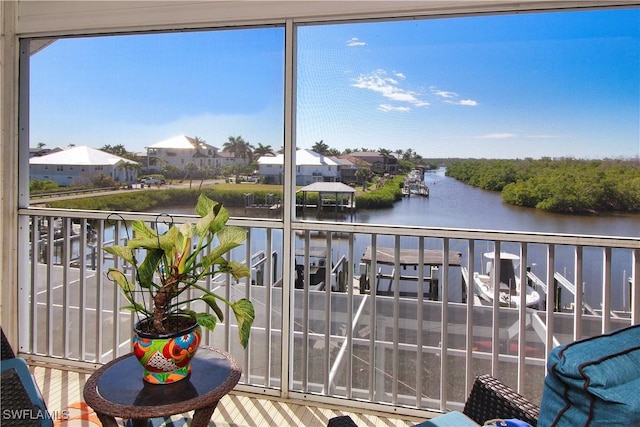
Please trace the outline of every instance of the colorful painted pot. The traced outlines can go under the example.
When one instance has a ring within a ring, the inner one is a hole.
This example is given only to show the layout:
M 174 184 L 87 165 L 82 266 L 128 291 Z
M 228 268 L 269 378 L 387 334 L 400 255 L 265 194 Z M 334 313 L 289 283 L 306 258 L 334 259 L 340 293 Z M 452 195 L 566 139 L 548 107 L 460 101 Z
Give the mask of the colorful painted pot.
M 143 377 L 144 381 L 154 384 L 167 384 L 176 382 L 186 378 L 190 375 L 191 371 L 190 363 L 198 348 L 201 340 L 201 327 L 197 323 L 186 329 L 165 335 L 149 334 L 141 331 L 140 326 L 149 320 L 145 319 L 134 325 L 133 352 L 144 368 Z

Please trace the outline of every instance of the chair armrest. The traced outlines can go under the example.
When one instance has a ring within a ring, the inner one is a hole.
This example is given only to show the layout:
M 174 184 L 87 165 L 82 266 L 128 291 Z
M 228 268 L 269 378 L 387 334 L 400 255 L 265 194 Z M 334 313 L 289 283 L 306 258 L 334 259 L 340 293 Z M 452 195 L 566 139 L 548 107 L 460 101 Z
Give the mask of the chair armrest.
M 15 358 L 15 354 L 2 328 L 0 326 L 0 348 L 1 360 L 3 360 Z
M 529 401 L 524 397 L 499 381 L 490 375 L 485 374 L 476 377 L 475 381 L 470 394 L 466 401 L 463 413 L 480 425 L 484 424 L 487 420 L 496 419 L 505 419 L 512 418 L 525 421 L 533 426 L 536 426 L 539 414 L 539 407 Z
M 27 367 L 26 361 L 21 358 L 18 357 L 4 360 L 0 363 L 1 378 L 0 379 L 0 392 L 2 396 L 2 411 L 0 414 L 2 417 L 0 424 L 27 426 L 53 426 L 53 422 L 50 417 L 46 405 L 39 389 Z
M 346 416 L 340 416 L 334 417 L 328 420 L 328 422 L 327 427 L 359 427 L 355 423 L 350 417 L 345 415 Z

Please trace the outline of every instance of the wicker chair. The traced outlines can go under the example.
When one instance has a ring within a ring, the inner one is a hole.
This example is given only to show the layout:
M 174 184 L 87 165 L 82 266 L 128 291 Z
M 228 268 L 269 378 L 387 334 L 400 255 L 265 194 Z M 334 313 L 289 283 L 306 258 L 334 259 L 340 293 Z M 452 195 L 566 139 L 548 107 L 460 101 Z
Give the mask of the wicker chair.
M 0 346 L 1 356 L 1 360 L 3 360 L 15 358 L 15 354 L 2 328 L 0 328 L 1 342 Z
M 517 419 L 525 421 L 533 426 L 537 426 L 537 421 L 539 414 L 539 407 L 532 403 L 522 396 L 490 375 L 485 374 L 476 377 L 471 392 L 465 403 L 463 413 L 479 424 L 484 424 L 487 420 L 496 419 Z
M 475 422 L 482 425 L 488 420 L 499 419 L 519 419 L 536 427 L 540 408 L 522 396 L 490 375 L 485 374 L 476 377 L 471 391 L 465 403 L 463 413 Z M 329 419 L 327 427 L 358 427 L 349 416 L 340 416 Z
M 28 368 L 25 360 L 16 356 L 1 327 L 0 329 L 1 340 L 0 383 L 1 406 L 0 411 L 0 425 L 7 427 L 53 426 L 53 422 L 49 417 L 46 405 L 38 388 Z

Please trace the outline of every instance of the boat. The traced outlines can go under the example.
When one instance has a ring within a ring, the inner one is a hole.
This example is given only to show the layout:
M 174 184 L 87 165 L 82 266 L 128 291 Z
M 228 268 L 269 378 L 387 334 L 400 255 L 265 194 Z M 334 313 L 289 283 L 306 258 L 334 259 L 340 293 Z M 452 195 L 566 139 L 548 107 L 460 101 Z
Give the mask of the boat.
M 522 286 L 519 275 L 520 259 L 518 255 L 506 252 L 500 252 L 500 258 L 499 303 L 502 306 L 515 307 L 520 307 Z M 495 256 L 494 252 L 487 252 L 483 254 L 483 262 L 486 258 L 486 273 L 474 272 L 473 279 L 474 290 L 479 298 L 489 303 L 493 303 L 494 295 L 494 286 Z M 524 287 L 526 292 L 525 301 L 526 307 L 537 307 L 540 300 L 540 294 L 532 287 L 528 285 Z
M 320 290 L 324 289 L 325 279 L 326 281 L 326 269 L 327 265 L 326 254 L 326 248 L 318 246 L 309 246 L 308 260 L 305 259 L 305 247 L 298 248 L 295 253 L 295 266 L 296 276 L 294 285 L 296 289 L 301 289 L 305 287 L 305 265 L 308 265 L 309 269 L 309 289 Z
M 420 195 L 425 197 L 429 197 L 429 188 L 424 182 L 423 178 L 423 174 L 419 169 L 414 169 L 405 177 L 402 189 L 403 196 Z

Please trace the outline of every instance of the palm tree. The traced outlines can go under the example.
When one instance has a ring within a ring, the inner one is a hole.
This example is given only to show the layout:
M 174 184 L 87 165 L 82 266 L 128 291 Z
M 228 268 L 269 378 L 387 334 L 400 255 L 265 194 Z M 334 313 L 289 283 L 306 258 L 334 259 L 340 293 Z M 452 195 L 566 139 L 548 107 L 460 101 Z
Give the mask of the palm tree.
M 124 158 L 135 161 L 138 161 L 137 156 L 133 152 L 129 152 L 125 147 L 125 146 L 121 144 L 113 145 L 114 146 L 107 144 L 102 147 L 98 150 L 108 153 Z
M 413 158 L 414 154 L 413 150 L 410 148 L 406 150 L 405 151 L 403 157 L 404 160 L 410 160 Z
M 223 147 L 223 151 L 228 152 L 232 154 L 237 158 L 239 158 L 250 161 L 252 160 L 252 155 L 254 147 L 250 143 L 246 141 L 240 136 L 234 137 L 229 135 L 228 141 L 224 143 Z
M 274 153 L 272 148 L 271 145 L 266 145 L 266 146 L 260 143 L 259 142 L 253 153 L 254 157 L 255 158 L 256 158 L 267 155 L 273 155 Z
M 329 149 L 329 146 L 321 140 L 313 144 L 311 150 L 319 154 L 325 155 Z
M 196 136 L 192 138 L 192 139 L 195 144 L 193 144 L 196 151 L 197 152 L 199 153 L 201 150 L 204 144 L 206 144 L 206 141 L 202 138 L 198 136 Z
M 382 155 L 383 159 L 383 168 L 386 173 L 387 171 L 387 166 L 389 162 L 389 160 L 392 156 L 392 152 L 388 149 L 382 148 L 378 148 L 378 153 Z

